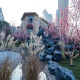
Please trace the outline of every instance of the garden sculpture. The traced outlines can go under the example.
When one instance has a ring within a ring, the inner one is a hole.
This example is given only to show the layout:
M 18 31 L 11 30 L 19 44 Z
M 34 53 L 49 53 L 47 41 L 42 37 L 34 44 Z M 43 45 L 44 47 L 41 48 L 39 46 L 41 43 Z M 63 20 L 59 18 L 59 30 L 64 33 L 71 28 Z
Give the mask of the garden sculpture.
M 80 53 L 79 53 L 74 56 L 74 48 L 72 53 L 68 50 L 69 51 L 64 53 L 68 55 L 69 53 L 70 57 L 70 66 L 73 66 L 73 59 L 78 57 L 80 54 Z

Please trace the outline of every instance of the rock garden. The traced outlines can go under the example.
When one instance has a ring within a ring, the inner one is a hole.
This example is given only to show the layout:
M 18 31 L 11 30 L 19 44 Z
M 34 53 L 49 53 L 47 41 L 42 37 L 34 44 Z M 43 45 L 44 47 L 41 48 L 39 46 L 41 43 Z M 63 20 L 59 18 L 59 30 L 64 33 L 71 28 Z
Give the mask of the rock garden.
M 80 23 L 80 0 L 79 0 L 75 2 L 75 0 L 72 0 L 73 2 L 71 13 L 69 10 L 65 9 L 65 12 L 62 13 L 61 16 L 60 22 L 58 26 L 57 25 L 56 27 L 54 23 L 50 23 L 46 26 L 41 26 L 44 24 L 40 24 L 40 26 L 38 26 L 39 29 L 37 34 L 34 35 L 32 30 L 29 34 L 27 31 L 27 29 L 24 30 L 21 25 L 12 33 L 9 24 L 5 25 L 4 26 L 3 21 L 0 21 L 0 80 L 80 80 L 80 25 L 79 27 Z M 64 13 L 66 13 L 68 11 L 69 14 L 68 19 Z M 77 11 L 74 11 L 75 10 Z M 32 23 L 32 20 L 31 21 Z
M 80 69 L 79 71 L 80 63 L 79 65 L 80 57 L 80 45 L 70 44 L 72 43 L 65 44 L 61 39 L 59 36 L 54 37 L 55 35 L 55 33 L 52 34 L 48 32 L 49 31 L 42 26 L 40 26 L 39 32 L 35 36 L 32 32 L 30 36 L 27 35 L 27 33 L 22 36 L 21 35 L 24 31 L 15 35 L 15 34 L 12 35 L 10 34 L 6 36 L 5 31 L 1 32 L 0 37 L 1 41 L 0 48 L 0 80 L 79 80 L 80 78 L 79 73 L 80 75 Z M 19 31 L 21 31 L 21 28 L 19 28 Z M 25 35 L 26 37 L 26 38 L 24 37 Z M 46 34 L 48 35 L 45 35 Z

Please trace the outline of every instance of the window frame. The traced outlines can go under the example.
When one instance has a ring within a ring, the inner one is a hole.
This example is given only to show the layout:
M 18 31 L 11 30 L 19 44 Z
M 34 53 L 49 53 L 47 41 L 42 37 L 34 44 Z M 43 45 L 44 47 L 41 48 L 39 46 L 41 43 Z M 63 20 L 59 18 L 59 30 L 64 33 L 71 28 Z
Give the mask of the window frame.
M 34 18 L 35 17 L 32 16 L 28 17 L 28 23 L 32 23 Z M 32 19 L 32 21 L 29 20 Z

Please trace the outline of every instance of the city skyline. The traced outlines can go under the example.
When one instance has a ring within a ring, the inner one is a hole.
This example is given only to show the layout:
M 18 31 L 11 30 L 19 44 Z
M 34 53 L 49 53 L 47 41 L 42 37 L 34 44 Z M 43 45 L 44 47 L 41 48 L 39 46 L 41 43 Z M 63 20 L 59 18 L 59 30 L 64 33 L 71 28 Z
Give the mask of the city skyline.
M 42 13 L 44 19 L 50 23 L 50 21 L 51 23 L 53 18 L 52 14 L 50 14 L 45 8 Z

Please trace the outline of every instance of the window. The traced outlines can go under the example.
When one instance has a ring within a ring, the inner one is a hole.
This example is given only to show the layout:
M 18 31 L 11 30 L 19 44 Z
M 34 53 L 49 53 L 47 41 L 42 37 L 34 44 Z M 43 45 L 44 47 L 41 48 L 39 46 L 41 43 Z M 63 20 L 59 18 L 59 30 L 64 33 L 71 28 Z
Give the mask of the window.
M 28 22 L 31 23 L 33 22 L 33 17 L 28 17 Z
M 27 29 L 28 34 L 31 35 L 31 32 L 33 32 L 33 29 Z

